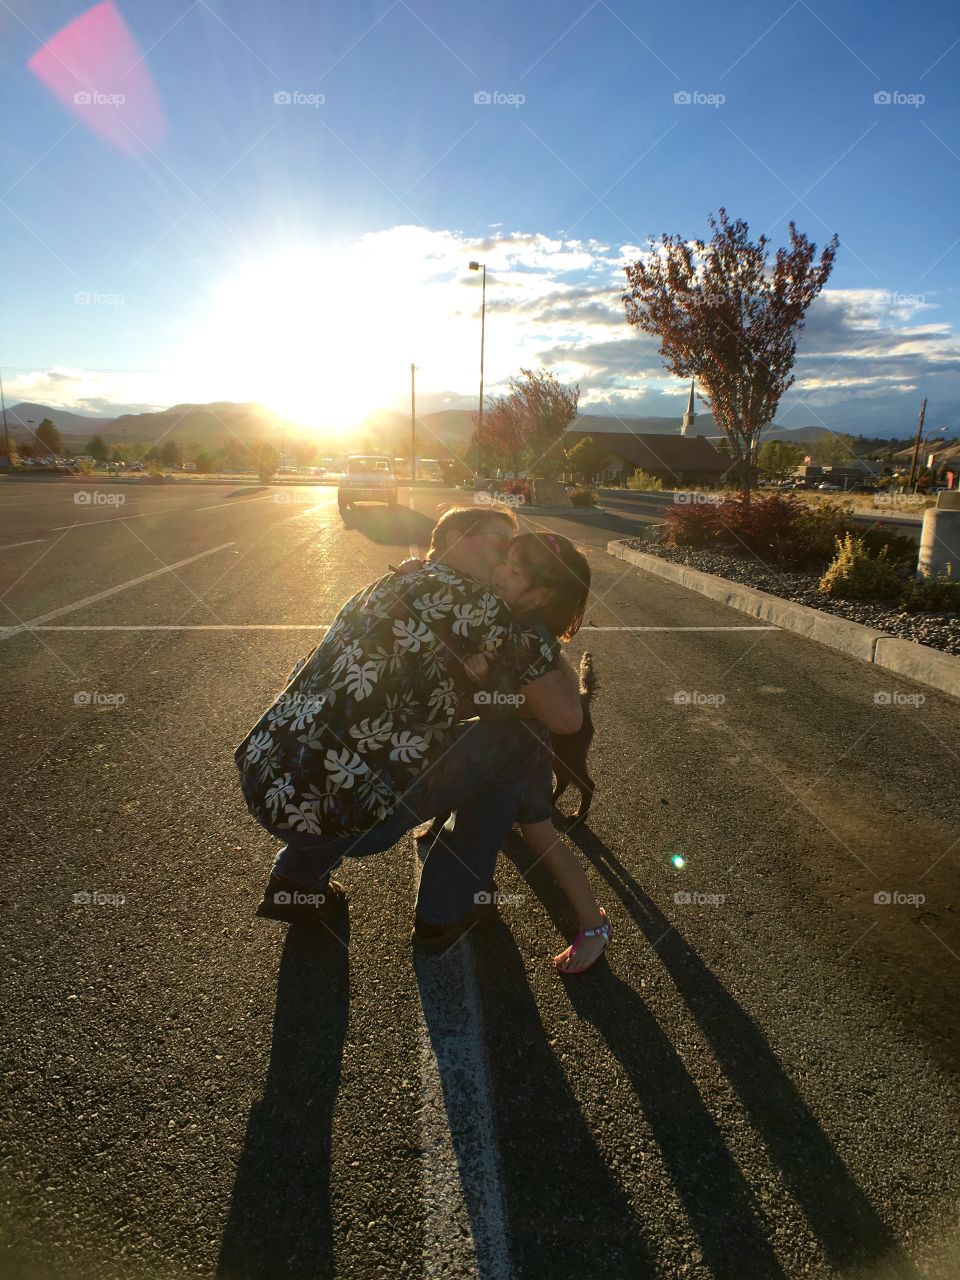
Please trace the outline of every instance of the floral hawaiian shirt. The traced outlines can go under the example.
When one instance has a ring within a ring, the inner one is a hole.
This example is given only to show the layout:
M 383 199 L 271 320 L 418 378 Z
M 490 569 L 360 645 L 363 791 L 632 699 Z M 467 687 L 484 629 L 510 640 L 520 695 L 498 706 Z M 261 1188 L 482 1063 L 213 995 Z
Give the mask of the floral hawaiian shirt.
M 284 689 L 236 749 L 234 756 L 245 800 L 253 816 L 270 830 L 297 831 L 332 839 L 366 830 L 390 816 L 411 782 L 441 755 L 451 725 L 477 714 L 476 688 L 462 667 L 462 659 L 479 652 L 496 661 L 516 690 L 556 668 L 561 644 L 546 631 L 518 623 L 505 602 L 479 581 L 462 576 L 441 562 L 427 561 L 423 567 L 405 575 L 392 573 L 363 588 L 342 607 L 321 643 L 295 667 Z

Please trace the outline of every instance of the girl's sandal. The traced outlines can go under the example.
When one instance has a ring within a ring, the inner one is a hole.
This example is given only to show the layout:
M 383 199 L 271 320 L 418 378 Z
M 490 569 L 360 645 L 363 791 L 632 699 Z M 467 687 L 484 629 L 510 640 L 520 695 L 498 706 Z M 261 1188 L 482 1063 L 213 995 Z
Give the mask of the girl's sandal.
M 554 959 L 554 966 L 558 973 L 571 976 L 587 972 L 604 954 L 612 939 L 612 927 L 603 908 L 598 908 L 604 921 L 601 925 L 591 929 L 580 930 L 573 942 L 567 949 Z M 604 946 L 595 958 L 587 965 L 581 968 L 573 970 L 567 970 L 561 967 L 561 962 L 575 956 L 578 948 L 586 938 L 602 937 L 604 941 Z

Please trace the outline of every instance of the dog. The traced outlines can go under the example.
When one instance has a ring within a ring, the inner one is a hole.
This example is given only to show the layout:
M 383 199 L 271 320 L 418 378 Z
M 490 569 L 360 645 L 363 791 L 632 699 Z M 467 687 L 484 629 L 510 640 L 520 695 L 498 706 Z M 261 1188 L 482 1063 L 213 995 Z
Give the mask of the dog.
M 587 758 L 595 733 L 590 708 L 593 696 L 599 686 L 590 652 L 583 652 L 579 668 L 579 693 L 583 717 L 580 729 L 572 734 L 559 734 L 551 732 L 552 768 L 556 781 L 552 802 L 555 806 L 558 799 L 571 784 L 581 792 L 578 812 L 565 820 L 568 827 L 586 819 L 592 801 L 596 785 L 587 768 Z M 415 840 L 432 843 L 449 816 L 449 810 L 414 828 Z
M 570 825 L 583 821 L 588 813 L 595 789 L 595 783 L 588 772 L 587 759 L 595 731 L 590 709 L 593 696 L 600 684 L 594 670 L 592 656 L 588 651 L 583 653 L 579 667 L 579 691 L 583 717 L 580 729 L 572 734 L 551 734 L 553 755 L 552 766 L 556 781 L 552 799 L 555 807 L 560 796 L 572 785 L 579 790 L 580 800 L 578 810 L 569 820 Z

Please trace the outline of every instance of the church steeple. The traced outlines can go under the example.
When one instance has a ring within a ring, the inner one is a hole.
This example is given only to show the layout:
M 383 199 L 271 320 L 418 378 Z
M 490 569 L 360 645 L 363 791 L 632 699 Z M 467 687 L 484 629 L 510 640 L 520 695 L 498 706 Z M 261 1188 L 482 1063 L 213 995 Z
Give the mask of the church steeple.
M 694 380 L 691 381 L 686 411 L 683 416 L 680 432 L 680 436 L 687 436 L 689 428 L 692 428 L 696 417 L 694 405 Z

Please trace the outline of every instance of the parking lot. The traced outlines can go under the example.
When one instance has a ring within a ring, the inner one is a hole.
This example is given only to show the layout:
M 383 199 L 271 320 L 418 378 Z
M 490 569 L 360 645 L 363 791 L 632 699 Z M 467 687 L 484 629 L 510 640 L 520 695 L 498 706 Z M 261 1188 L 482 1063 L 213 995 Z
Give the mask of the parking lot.
M 581 979 L 559 980 L 548 959 L 572 933 L 570 908 L 513 836 L 502 854 L 497 882 L 510 899 L 495 925 L 442 957 L 412 958 L 408 944 L 418 865 L 410 836 L 389 854 L 348 864 L 349 935 L 307 936 L 252 916 L 277 845 L 247 815 L 231 753 L 349 596 L 426 542 L 438 511 L 465 496 L 452 490 L 401 488 L 399 507 L 360 507 L 345 524 L 332 486 L 112 485 L 0 481 L 0 641 L 6 677 L 3 752 L 6 876 L 3 960 L 13 994 L 4 1005 L 3 1201 L 4 1275 L 27 1277 L 327 1276 L 560 1277 L 598 1271 L 616 1277 L 954 1277 L 959 1273 L 957 1089 L 960 965 L 958 703 L 644 574 L 607 555 L 606 543 L 657 517 L 656 503 L 610 498 L 603 513 L 520 517 L 572 537 L 589 556 L 595 589 L 570 659 L 590 650 L 600 679 L 592 766 L 599 785 L 589 823 L 573 837 L 615 930 L 609 961 Z

